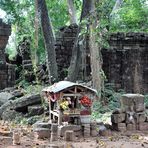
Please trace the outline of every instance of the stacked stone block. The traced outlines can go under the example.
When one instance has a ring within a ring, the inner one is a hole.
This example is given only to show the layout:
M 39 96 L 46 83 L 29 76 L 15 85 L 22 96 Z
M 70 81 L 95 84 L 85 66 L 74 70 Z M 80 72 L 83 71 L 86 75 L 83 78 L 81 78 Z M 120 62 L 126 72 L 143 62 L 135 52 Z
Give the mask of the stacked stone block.
M 15 66 L 6 63 L 5 54 L 5 49 L 6 45 L 8 42 L 9 37 L 11 33 L 11 26 L 6 24 L 2 22 L 2 19 L 0 19 L 0 89 L 4 89 L 4 88 L 13 86 L 15 83 Z
M 57 62 L 58 68 L 58 72 L 61 80 L 62 78 L 62 81 L 65 77 L 67 73 L 68 67 L 69 67 L 72 54 L 72 50 L 75 40 L 78 28 L 78 26 L 73 24 L 73 25 L 67 27 L 67 26 L 60 29 L 60 31 L 58 37 L 56 38 L 56 42 L 55 46 Z
M 115 110 L 111 116 L 112 125 L 114 129 L 120 131 L 124 132 L 125 131 L 142 130 L 148 130 L 148 124 L 146 115 L 145 111 L 144 102 L 144 96 L 139 94 L 126 94 L 122 96 L 121 101 L 121 109 L 119 109 Z
M 118 89 L 123 89 L 128 93 L 147 93 L 148 91 L 148 67 L 147 69 L 148 61 L 148 34 L 144 33 L 115 33 L 111 35 L 109 39 L 110 49 L 104 49 L 102 50 L 103 58 L 103 69 L 107 77 L 109 83 L 111 83 L 115 84 L 115 88 Z

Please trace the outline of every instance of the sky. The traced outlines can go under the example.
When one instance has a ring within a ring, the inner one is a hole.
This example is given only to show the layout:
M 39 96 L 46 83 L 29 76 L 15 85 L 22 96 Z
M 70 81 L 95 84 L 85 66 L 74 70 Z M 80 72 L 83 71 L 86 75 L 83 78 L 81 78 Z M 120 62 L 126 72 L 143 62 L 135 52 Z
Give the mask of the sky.
M 6 12 L 0 9 L 0 18 L 4 18 L 6 16 Z

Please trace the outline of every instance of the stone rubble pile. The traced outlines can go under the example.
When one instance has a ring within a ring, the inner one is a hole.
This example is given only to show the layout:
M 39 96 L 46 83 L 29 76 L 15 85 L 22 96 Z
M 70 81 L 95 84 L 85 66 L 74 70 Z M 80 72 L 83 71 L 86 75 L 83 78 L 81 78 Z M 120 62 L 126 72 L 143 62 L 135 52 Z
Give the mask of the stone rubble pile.
M 126 94 L 122 96 L 121 101 L 121 108 L 114 111 L 111 116 L 111 120 L 113 128 L 114 129 L 118 131 L 124 132 L 125 131 L 130 131 L 139 130 L 141 131 L 148 130 L 148 117 L 146 115 L 144 101 L 144 96 L 139 94 Z

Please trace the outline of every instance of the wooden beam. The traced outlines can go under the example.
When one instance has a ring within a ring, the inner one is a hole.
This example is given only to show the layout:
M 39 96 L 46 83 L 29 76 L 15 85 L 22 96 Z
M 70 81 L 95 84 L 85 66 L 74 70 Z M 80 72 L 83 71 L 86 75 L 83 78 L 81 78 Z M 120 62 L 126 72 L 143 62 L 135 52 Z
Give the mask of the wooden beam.
M 62 96 L 67 96 L 68 97 L 73 96 L 71 97 L 75 96 L 73 97 L 77 96 L 80 97 L 78 96 L 82 96 L 83 95 L 76 93 L 78 94 L 65 94 Z

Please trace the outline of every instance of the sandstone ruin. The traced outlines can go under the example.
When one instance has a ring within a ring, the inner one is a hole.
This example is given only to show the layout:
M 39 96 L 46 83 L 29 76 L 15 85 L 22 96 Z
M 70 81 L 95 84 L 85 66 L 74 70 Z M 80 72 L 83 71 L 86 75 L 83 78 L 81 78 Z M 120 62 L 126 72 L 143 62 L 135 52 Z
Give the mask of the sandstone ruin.
M 15 83 L 15 66 L 10 64 L 8 64 L 6 63 L 5 54 L 5 48 L 8 42 L 9 37 L 11 34 L 11 26 L 6 24 L 2 22 L 2 19 L 0 19 L 0 90 L 6 88 L 6 87 L 10 87 L 14 85 Z

